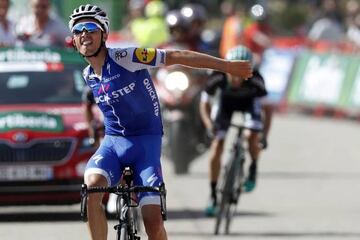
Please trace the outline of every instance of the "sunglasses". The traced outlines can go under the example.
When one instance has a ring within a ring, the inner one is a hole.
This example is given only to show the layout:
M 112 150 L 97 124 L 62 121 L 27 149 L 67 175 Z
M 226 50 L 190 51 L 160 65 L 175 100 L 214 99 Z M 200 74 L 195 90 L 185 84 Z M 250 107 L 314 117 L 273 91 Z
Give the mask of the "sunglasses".
M 103 31 L 103 28 L 98 24 L 94 22 L 82 22 L 73 26 L 72 31 L 73 34 L 78 35 L 82 33 L 83 31 L 87 31 L 88 33 L 92 33 L 97 31 L 99 30 Z

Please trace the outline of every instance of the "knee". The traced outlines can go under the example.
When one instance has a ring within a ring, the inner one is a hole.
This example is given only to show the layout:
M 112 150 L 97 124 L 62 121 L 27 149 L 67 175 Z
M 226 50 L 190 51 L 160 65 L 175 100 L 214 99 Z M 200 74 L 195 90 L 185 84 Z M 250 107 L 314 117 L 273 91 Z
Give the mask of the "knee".
M 257 132 L 251 132 L 249 138 L 249 144 L 254 145 L 256 144 L 257 145 L 260 139 L 259 137 L 259 133 Z
M 159 239 L 161 238 L 159 237 L 163 235 L 165 230 L 164 227 L 162 218 L 160 214 L 154 214 L 153 216 L 149 217 L 144 217 L 143 215 L 144 221 L 145 229 L 149 239 Z
M 221 155 L 223 151 L 224 140 L 220 139 L 214 139 L 211 146 L 212 150 L 214 155 Z
M 105 177 L 101 175 L 97 174 L 93 174 L 88 176 L 85 178 L 85 183 L 86 183 L 88 187 L 92 187 L 107 186 L 107 181 Z M 105 195 L 102 193 L 94 193 L 88 195 L 88 202 L 89 206 L 99 205 L 102 204 L 103 195 Z

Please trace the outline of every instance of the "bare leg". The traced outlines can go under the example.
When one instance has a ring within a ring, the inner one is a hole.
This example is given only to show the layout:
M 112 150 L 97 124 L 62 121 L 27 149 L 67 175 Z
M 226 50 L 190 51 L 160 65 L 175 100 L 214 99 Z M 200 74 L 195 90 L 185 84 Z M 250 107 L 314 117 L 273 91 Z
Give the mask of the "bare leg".
M 224 140 L 215 138 L 212 142 L 211 146 L 210 159 L 210 181 L 213 182 L 217 182 L 220 173 L 221 163 L 221 158 L 223 150 Z
M 102 205 L 103 193 L 95 193 L 89 194 L 87 207 L 88 209 L 88 226 L 92 240 L 107 240 L 107 234 L 108 230 L 107 221 L 104 209 Z M 97 174 L 92 174 L 85 179 L 85 183 L 90 187 L 99 186 L 108 186 L 107 181 L 105 177 L 101 175 Z
M 161 209 L 159 205 L 144 205 L 142 208 L 142 214 L 144 222 L 146 232 L 149 240 L 167 240 L 167 236 L 163 221 L 161 214 Z
M 245 192 L 251 192 L 255 187 L 256 183 L 257 167 L 257 163 L 260 153 L 261 149 L 259 143 L 259 133 L 255 132 L 252 131 L 249 137 L 249 150 L 251 157 L 252 162 L 251 162 L 247 179 L 244 184 L 245 190 Z
M 251 158 L 253 162 L 253 164 L 256 164 L 256 162 L 259 158 L 261 149 L 259 145 L 260 138 L 259 133 L 251 131 L 249 138 L 249 151 Z
M 263 118 L 264 126 L 263 133 L 266 140 L 269 134 L 270 129 L 272 122 L 272 118 L 274 110 L 274 108 L 270 103 L 266 103 L 264 104 L 263 105 L 263 116 L 264 114 Z

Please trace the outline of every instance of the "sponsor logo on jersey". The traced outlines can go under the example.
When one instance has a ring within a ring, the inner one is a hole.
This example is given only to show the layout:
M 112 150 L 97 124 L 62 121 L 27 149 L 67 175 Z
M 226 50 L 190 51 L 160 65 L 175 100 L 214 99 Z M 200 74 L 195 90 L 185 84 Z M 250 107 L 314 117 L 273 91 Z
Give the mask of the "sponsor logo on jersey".
M 110 89 L 110 84 L 104 84 L 100 87 L 98 92 L 98 96 L 95 96 L 95 101 L 97 104 L 102 103 L 112 104 L 120 101 L 119 98 L 126 95 L 131 93 L 135 88 L 135 82 L 133 82 L 128 85 L 116 90 L 110 92 L 106 92 Z
M 154 174 L 152 174 L 147 180 L 147 182 L 151 185 L 149 186 L 153 186 L 158 179 L 158 177 Z
M 101 154 L 98 154 L 93 157 L 92 158 L 95 162 L 96 165 L 98 165 L 100 161 L 104 158 Z
M 105 93 L 109 90 L 110 86 L 110 83 L 106 83 L 108 84 L 102 84 L 99 89 L 98 92 L 99 95 Z
M 127 53 L 126 49 L 121 49 L 123 50 L 119 50 L 115 52 L 115 58 L 116 60 L 120 60 L 122 58 L 126 57 L 128 53 Z
M 120 74 L 119 73 L 115 75 L 108 78 L 105 78 L 105 77 L 101 80 L 105 83 L 106 83 L 118 78 L 120 78 Z
M 143 83 L 148 92 L 153 104 L 154 110 L 154 114 L 155 116 L 159 116 L 160 108 L 158 100 L 157 95 L 154 88 L 149 79 L 145 78 L 147 79 L 144 79 Z
M 155 66 L 156 62 L 156 49 L 152 48 L 136 48 L 133 55 L 133 62 L 145 64 Z
M 160 55 L 161 53 L 160 59 L 160 63 L 165 64 L 165 53 L 166 52 L 162 51 L 161 51 Z

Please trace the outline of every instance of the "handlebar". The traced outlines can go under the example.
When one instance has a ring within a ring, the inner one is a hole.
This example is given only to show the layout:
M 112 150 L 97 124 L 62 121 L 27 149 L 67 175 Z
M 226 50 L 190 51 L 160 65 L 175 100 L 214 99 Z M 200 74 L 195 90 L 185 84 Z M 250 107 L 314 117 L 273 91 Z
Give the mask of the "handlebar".
M 87 185 L 86 184 L 82 184 L 81 191 L 81 217 L 84 222 L 87 222 L 87 198 L 88 194 L 93 193 L 101 193 L 99 192 L 108 193 L 112 193 L 116 194 L 129 193 L 152 192 L 156 192 L 160 193 L 160 197 L 161 213 L 163 220 L 167 220 L 166 207 L 166 192 L 165 185 L 163 182 L 159 187 L 143 186 L 131 186 L 131 187 L 120 185 L 109 187 L 87 187 Z
M 82 194 L 84 190 L 86 193 L 90 193 L 103 192 L 119 194 L 124 193 L 128 193 L 151 192 L 158 192 L 161 194 L 166 194 L 165 189 L 162 189 L 160 185 L 160 187 L 140 186 L 135 186 L 129 187 L 118 185 L 120 186 L 106 187 L 87 187 L 86 183 L 85 185 L 84 183 L 82 186 Z

